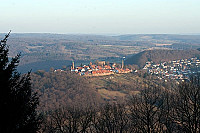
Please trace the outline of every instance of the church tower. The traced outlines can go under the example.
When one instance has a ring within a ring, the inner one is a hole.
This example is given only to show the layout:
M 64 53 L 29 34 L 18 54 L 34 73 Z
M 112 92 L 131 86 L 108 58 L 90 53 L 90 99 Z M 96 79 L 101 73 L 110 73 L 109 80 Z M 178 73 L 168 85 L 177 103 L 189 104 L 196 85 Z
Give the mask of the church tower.
M 75 69 L 74 61 L 72 61 L 71 71 L 74 71 Z
M 121 67 L 123 70 L 124 66 L 124 59 L 122 59 L 122 65 Z
M 75 69 L 74 60 L 72 63 L 72 69 L 74 70 Z

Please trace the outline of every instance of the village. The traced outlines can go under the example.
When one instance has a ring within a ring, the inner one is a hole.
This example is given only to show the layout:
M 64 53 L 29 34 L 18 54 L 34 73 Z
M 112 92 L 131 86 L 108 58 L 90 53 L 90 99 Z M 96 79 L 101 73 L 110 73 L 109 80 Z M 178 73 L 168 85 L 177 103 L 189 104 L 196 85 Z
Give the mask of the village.
M 76 67 L 75 68 L 75 64 L 76 63 L 72 62 L 71 71 L 76 73 L 80 75 L 81 76 L 102 76 L 109 75 L 117 73 L 129 73 L 133 71 L 127 68 L 124 68 L 124 62 L 122 59 L 122 63 L 120 68 L 117 67 L 116 63 L 108 63 L 108 64 L 104 61 L 99 61 L 95 62 L 95 63 L 94 65 L 91 61 L 88 65 L 83 65 Z
M 195 57 L 196 58 L 185 59 L 177 60 L 166 62 L 161 63 L 159 64 L 155 64 L 152 62 L 146 62 L 146 64 L 143 69 L 146 70 L 147 70 L 147 72 L 153 75 L 155 75 L 160 79 L 170 79 L 181 80 L 183 81 L 189 79 L 189 76 L 192 74 L 200 73 L 200 60 Z

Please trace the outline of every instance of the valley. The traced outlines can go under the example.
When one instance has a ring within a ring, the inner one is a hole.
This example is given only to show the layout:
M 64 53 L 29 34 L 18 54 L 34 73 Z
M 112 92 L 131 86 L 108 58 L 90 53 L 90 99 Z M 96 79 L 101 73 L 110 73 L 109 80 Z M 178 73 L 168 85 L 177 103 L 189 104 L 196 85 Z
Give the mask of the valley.
M 35 69 L 35 64 L 33 63 L 41 62 L 45 63 L 46 62 L 58 60 L 63 62 L 64 61 L 85 61 L 89 63 L 91 61 L 100 60 L 98 61 L 104 60 L 112 62 L 120 63 L 123 56 L 127 59 L 132 56 L 146 50 L 157 50 L 161 49 L 170 50 L 182 50 L 195 49 L 199 48 L 200 40 L 198 35 L 177 35 L 159 34 L 119 35 L 115 36 L 97 35 L 84 35 L 46 34 L 39 33 L 23 34 L 17 34 L 13 33 L 8 40 L 8 44 L 11 50 L 9 56 L 12 57 L 20 52 L 21 54 L 20 66 L 24 66 L 20 69 L 23 69 L 28 63 L 32 70 L 39 70 L 39 68 Z M 61 69 L 64 63 L 57 63 Z M 42 64 L 41 69 L 49 70 L 51 66 L 48 68 L 42 68 Z M 70 65 L 67 62 L 65 65 L 66 66 Z M 0 34 L 2 36 L 5 34 Z

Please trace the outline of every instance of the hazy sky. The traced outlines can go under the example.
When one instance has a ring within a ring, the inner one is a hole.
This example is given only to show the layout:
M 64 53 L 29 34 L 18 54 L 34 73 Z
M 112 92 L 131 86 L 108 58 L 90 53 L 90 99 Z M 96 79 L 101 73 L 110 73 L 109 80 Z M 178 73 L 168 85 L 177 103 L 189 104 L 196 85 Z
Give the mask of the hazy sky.
M 200 33 L 200 0 L 0 0 L 0 32 L 7 32 L 11 29 L 13 33 L 18 32 L 31 32 L 54 33 L 77 33 L 92 34 L 90 33 L 99 34 L 128 34 L 135 33 L 133 34 L 150 33 Z

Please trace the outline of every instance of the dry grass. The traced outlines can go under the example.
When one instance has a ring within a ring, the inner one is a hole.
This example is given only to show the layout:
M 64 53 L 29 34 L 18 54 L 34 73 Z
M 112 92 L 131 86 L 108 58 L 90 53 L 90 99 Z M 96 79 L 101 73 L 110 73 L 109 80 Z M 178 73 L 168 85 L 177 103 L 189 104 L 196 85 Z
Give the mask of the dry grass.
M 98 89 L 98 92 L 103 98 L 108 99 L 114 99 L 118 97 L 124 97 L 127 95 L 118 91 L 112 91 L 104 89 Z

